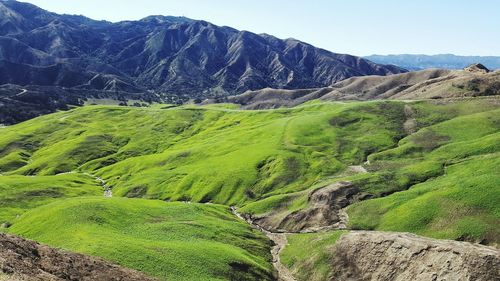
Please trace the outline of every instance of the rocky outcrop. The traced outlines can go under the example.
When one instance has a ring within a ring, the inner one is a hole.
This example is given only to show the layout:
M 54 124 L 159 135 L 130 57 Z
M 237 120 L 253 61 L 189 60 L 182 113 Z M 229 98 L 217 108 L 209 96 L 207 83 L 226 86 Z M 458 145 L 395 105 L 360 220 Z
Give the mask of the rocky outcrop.
M 466 71 L 476 73 L 489 73 L 490 71 L 489 69 L 482 64 L 478 63 L 474 63 L 476 64 L 472 64 L 465 68 L 463 69 Z
M 372 280 L 397 281 L 412 280 L 416 281 L 441 280 L 470 280 L 485 281 L 500 280 L 500 250 L 488 247 L 464 242 L 430 239 L 411 234 L 403 233 L 373 232 L 354 231 L 344 235 L 339 239 L 331 251 L 332 261 L 331 259 L 332 270 L 329 280 Z
M 123 281 L 156 280 L 130 269 L 126 269 L 97 258 L 56 249 L 14 236 L 5 234 L 0 234 L 0 280 L 5 277 L 9 280 L 35 281 L 77 280 L 117 280 Z
M 254 222 L 266 229 L 277 232 L 313 232 L 321 230 L 334 229 L 345 229 L 348 220 L 347 213 L 342 209 L 349 205 L 360 200 L 367 199 L 370 195 L 364 193 L 356 186 L 350 182 L 344 181 L 332 184 L 314 191 L 309 195 L 308 202 L 308 208 L 296 211 L 288 214 L 278 221 L 275 215 L 271 214 L 262 217 L 252 218 Z

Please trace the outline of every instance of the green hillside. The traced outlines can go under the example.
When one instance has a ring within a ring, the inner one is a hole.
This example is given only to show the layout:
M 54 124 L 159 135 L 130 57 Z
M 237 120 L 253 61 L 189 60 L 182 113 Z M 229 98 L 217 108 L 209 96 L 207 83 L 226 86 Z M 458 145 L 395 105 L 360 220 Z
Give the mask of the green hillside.
M 94 179 L 86 175 L 78 174 L 63 174 L 55 176 L 21 176 L 17 175 L 7 176 L 0 176 L 0 224 L 4 223 L 10 225 L 14 219 L 22 214 L 27 210 L 67 197 L 72 197 L 98 195 L 102 195 L 102 188 Z
M 263 234 L 250 228 L 247 224 L 233 216 L 226 207 L 218 205 L 191 204 L 174 202 L 170 203 L 153 200 L 118 198 L 79 198 L 63 200 L 37 208 L 24 214 L 11 228 L 12 232 L 55 246 L 102 257 L 128 267 L 140 270 L 166 280 L 272 280 L 272 269 L 270 258 L 269 242 Z
M 284 265 L 291 269 L 295 277 L 299 280 L 307 280 L 316 281 L 327 280 L 330 273 L 330 262 L 332 253 L 331 248 L 345 231 L 328 231 L 330 232 L 314 233 L 291 234 L 287 236 L 288 243 L 280 255 L 282 261 Z
M 450 104 L 442 107 L 441 114 L 428 114 L 428 112 L 439 112 L 440 108 L 425 103 L 413 104 L 417 124 L 429 125 L 398 141 L 392 148 L 372 153 L 367 157 L 369 164 L 363 165 L 369 172 L 357 174 L 346 172 L 335 174 L 314 185 L 308 190 L 282 195 L 273 196 L 246 205 L 242 211 L 256 215 L 270 215 L 279 219 L 298 210 L 307 207 L 307 199 L 311 192 L 335 182 L 350 181 L 360 188 L 365 195 L 372 199 L 359 202 L 347 208 L 350 220 L 350 227 L 354 229 L 406 231 L 437 238 L 457 239 L 494 244 L 500 242 L 500 231 L 494 226 L 500 224 L 500 191 L 497 187 L 500 177 L 496 171 L 498 166 L 500 147 L 500 110 L 495 109 L 473 114 L 475 107 L 472 103 L 467 110 L 460 104 Z
M 0 221 L 5 226 L 4 230 L 52 245 L 102 257 L 165 279 L 176 280 L 206 280 L 206 276 L 229 280 L 255 280 L 272 279 L 268 239 L 229 213 L 228 206 L 237 206 L 242 213 L 268 217 L 276 221 L 294 212 L 308 208 L 308 198 L 313 191 L 339 181 L 350 181 L 364 193 L 363 200 L 345 208 L 349 216 L 348 227 L 353 229 L 405 231 L 431 237 L 472 241 L 495 246 L 500 242 L 500 232 L 494 227 L 500 224 L 499 156 L 500 150 L 500 108 L 496 99 L 473 99 L 457 101 L 432 101 L 310 102 L 296 108 L 255 111 L 237 110 L 231 105 L 138 108 L 111 106 L 88 106 L 44 116 L 0 130 Z M 334 244 L 339 232 L 289 236 L 290 244 L 283 252 L 283 262 L 305 276 L 309 275 L 305 253 L 299 248 L 306 243 L 315 253 L 314 268 L 320 278 L 327 270 L 325 263 L 328 259 L 320 249 Z M 112 188 L 114 197 L 131 198 L 100 198 L 87 196 L 102 196 L 103 184 Z M 352 170 L 353 165 L 362 165 L 367 172 Z M 168 202 L 161 201 L 188 201 L 194 204 Z

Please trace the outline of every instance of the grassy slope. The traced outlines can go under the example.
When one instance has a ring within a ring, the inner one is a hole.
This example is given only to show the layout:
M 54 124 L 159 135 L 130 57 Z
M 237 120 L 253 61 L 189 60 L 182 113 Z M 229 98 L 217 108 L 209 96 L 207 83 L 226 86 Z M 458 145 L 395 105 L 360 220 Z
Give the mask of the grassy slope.
M 354 228 L 412 232 L 422 235 L 439 238 L 455 239 L 498 243 L 500 239 L 500 232 L 497 226 L 500 220 L 500 194 L 498 187 L 500 176 L 497 171 L 500 164 L 500 154 L 496 153 L 471 159 L 460 163 L 448 166 L 445 175 L 414 186 L 407 191 L 395 193 L 387 197 L 361 202 L 351 206 L 348 210 L 351 220 L 351 224 Z
M 186 200 L 239 205 L 246 213 L 263 214 L 278 210 L 284 214 L 307 206 L 307 196 L 312 190 L 340 180 L 350 180 L 375 197 L 385 197 L 357 203 L 348 209 L 352 228 L 409 231 L 440 238 L 461 239 L 499 243 L 498 231 L 491 227 L 500 223 L 499 190 L 493 185 L 499 181 L 495 168 L 498 164 L 500 115 L 499 106 L 484 99 L 452 103 L 411 102 L 419 131 L 407 137 L 403 130 L 405 104 L 400 102 L 312 103 L 297 108 L 261 111 L 238 111 L 229 106 L 214 106 L 203 108 L 131 108 L 103 106 L 91 106 L 45 116 L 3 129 L 0 139 L 0 203 L 5 206 L 0 214 L 2 220 L 13 222 L 12 231 L 53 244 L 105 257 L 156 274 L 167 271 L 179 272 L 183 267 L 179 265 L 162 269 L 158 264 L 164 256 L 148 260 L 153 254 L 133 256 L 144 263 L 127 263 L 128 255 L 120 255 L 121 241 L 139 243 L 130 250 L 139 252 L 138 248 L 150 243 L 148 231 L 138 230 L 112 241 L 95 233 L 114 231 L 115 223 L 122 225 L 120 218 L 139 202 L 137 208 L 148 209 L 147 204 L 165 204 L 157 201 L 112 201 L 105 214 L 115 214 L 102 220 L 83 222 L 67 234 L 74 235 L 81 229 L 90 229 L 95 234 L 74 238 L 66 242 L 53 234 L 64 230 L 63 224 L 47 228 L 39 223 L 50 220 L 51 210 L 75 210 L 74 220 L 84 213 L 77 206 L 80 199 L 64 200 L 59 198 L 99 194 L 101 190 L 90 177 L 78 174 L 54 175 L 70 171 L 89 172 L 100 176 L 113 186 L 115 195 L 167 200 Z M 290 239 L 290 251 L 283 257 L 287 264 L 299 268 L 304 265 L 301 253 L 292 251 L 305 243 L 318 241 L 313 235 Z M 242 257 L 228 251 L 221 256 L 216 251 L 203 255 L 204 259 L 224 260 L 213 267 L 219 270 L 228 260 L 222 257 Z M 350 174 L 345 171 L 346 166 L 362 164 L 368 158 L 370 162 L 368 174 Z M 151 229 L 151 237 L 177 237 L 184 229 L 178 228 L 167 236 L 158 229 Z M 54 200 L 59 202 L 36 209 L 17 222 L 14 215 Z M 177 250 L 188 254 L 183 257 L 190 262 L 192 247 L 180 239 Z M 27 204 L 10 199 L 27 194 L 33 197 Z M 204 212 L 194 212 L 193 219 L 203 225 Z M 313 262 L 321 274 L 323 255 Z M 326 237 L 319 239 L 321 247 L 334 242 Z M 255 260 L 263 269 L 262 255 L 257 253 Z M 85 205 L 91 210 L 103 204 L 94 202 Z M 132 217 L 140 226 L 146 217 Z M 93 245 L 115 245 L 115 250 Z M 213 232 L 209 240 L 216 239 L 220 232 Z M 166 213 L 175 205 L 166 204 Z M 294 262 L 287 257 L 297 256 Z M 222 236 L 229 242 L 232 237 Z M 59 193 L 52 192 L 55 186 Z
M 271 280 L 272 268 L 270 261 L 269 243 L 263 234 L 250 228 L 246 223 L 237 219 L 224 206 L 180 203 L 169 203 L 153 200 L 118 198 L 78 198 L 61 200 L 38 208 L 24 214 L 12 227 L 10 231 L 41 242 L 79 252 L 100 256 L 128 267 L 140 270 L 166 280 Z
M 411 232 L 429 237 L 473 241 L 498 246 L 500 239 L 500 232 L 496 226 L 500 224 L 500 191 L 498 187 L 500 176 L 498 169 L 500 162 L 500 111 L 496 110 L 456 117 L 464 105 L 458 104 L 440 109 L 430 105 L 416 104 L 419 126 L 430 126 L 401 140 L 396 148 L 369 155 L 371 173 L 343 178 L 353 180 L 367 190 L 374 192 L 403 189 L 385 197 L 363 201 L 347 207 L 351 227 L 357 229 Z M 298 280 L 325 280 L 330 270 L 330 249 L 340 235 L 338 231 L 314 234 L 293 234 L 288 236 L 289 244 L 281 254 L 282 261 L 295 273 Z M 474 110 L 474 103 L 469 106 Z
M 500 109 L 460 117 L 428 127 L 400 141 L 399 146 L 393 149 L 371 155 L 369 158 L 380 171 L 391 167 L 394 171 L 392 179 L 405 185 L 412 185 L 409 190 L 393 194 L 383 198 L 361 202 L 349 207 L 348 211 L 352 228 L 403 231 L 407 231 L 438 238 L 459 239 L 498 243 L 500 239 L 500 231 L 495 227 L 500 221 L 500 192 L 497 187 L 500 177 L 497 171 L 500 163 Z
M 300 280 L 307 280 L 316 281 L 328 280 L 330 269 L 329 263 L 331 258 L 331 253 L 330 249 L 345 231 L 330 231 L 330 232 L 295 234 L 287 235 L 288 244 L 280 254 L 281 261 L 284 265 L 293 270 L 294 276 Z
M 232 204 L 242 204 L 275 194 L 305 189 L 318 180 L 342 170 L 346 165 L 363 161 L 369 151 L 378 151 L 393 146 L 401 134 L 401 124 L 402 104 L 394 102 L 380 102 L 361 104 L 320 104 L 293 109 L 269 111 L 237 111 L 225 109 L 174 109 L 170 110 L 110 107 L 88 107 L 46 116 L 4 129 L 5 133 L 0 136 L 0 143 L 6 158 L 1 158 L 0 169 L 4 174 L 39 175 L 50 175 L 77 170 L 95 173 L 108 181 L 114 188 L 115 194 L 124 196 Z
M 370 173 L 353 175 L 342 173 L 313 186 L 309 190 L 281 196 L 274 196 L 245 206 L 242 211 L 255 214 L 281 212 L 276 217 L 281 217 L 307 205 L 307 197 L 311 191 L 336 181 L 347 180 L 354 182 L 366 192 L 378 197 L 394 194 L 384 198 L 364 201 L 356 204 L 348 209 L 352 227 L 356 229 L 367 229 L 409 231 L 438 238 L 461 239 L 494 244 L 500 242 L 500 233 L 493 227 L 500 223 L 500 210 L 497 206 L 500 201 L 500 190 L 494 187 L 499 181 L 497 170 L 500 147 L 500 110 L 491 110 L 479 113 L 472 112 L 481 110 L 476 104 L 470 103 L 468 109 L 461 103 L 443 106 L 438 106 L 422 103 L 412 104 L 416 112 L 417 123 L 423 128 L 417 132 L 400 140 L 396 147 L 369 155 L 370 165 L 365 165 Z M 436 209 L 449 210 L 464 210 L 461 212 L 440 212 Z M 470 198 L 458 196 L 467 193 Z M 406 216 L 402 217 L 404 208 Z M 417 208 L 416 204 L 422 205 Z M 424 196 L 429 191 L 433 191 Z
M 67 197 L 71 197 L 95 195 L 102 195 L 102 189 L 96 181 L 89 176 L 76 174 L 63 174 L 65 175 L 29 177 L 16 175 L 8 176 L 0 176 L 0 223 L 10 224 L 14 221 L 16 217 L 21 215 L 26 211 L 39 206 Z

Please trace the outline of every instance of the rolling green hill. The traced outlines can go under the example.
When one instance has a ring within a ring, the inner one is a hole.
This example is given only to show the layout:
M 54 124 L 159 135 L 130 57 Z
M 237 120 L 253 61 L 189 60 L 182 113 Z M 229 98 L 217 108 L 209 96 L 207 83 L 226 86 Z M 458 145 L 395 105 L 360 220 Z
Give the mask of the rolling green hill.
M 15 175 L 9 176 L 0 176 L 0 223 L 4 223 L 9 226 L 12 221 L 26 211 L 62 198 L 69 197 L 100 195 L 102 194 L 102 188 L 94 179 L 88 176 L 79 174 L 63 174 L 55 176 L 34 176 L 36 177 Z
M 368 103 L 338 104 L 334 103 L 310 105 L 288 110 L 262 111 L 242 111 L 213 108 L 145 109 L 114 107 L 87 107 L 46 116 L 4 129 L 0 139 L 0 146 L 4 148 L 1 170 L 5 175 L 52 175 L 76 171 L 92 173 L 101 177 L 113 186 L 115 194 L 123 196 L 152 198 L 166 200 L 184 200 L 230 204 L 242 204 L 275 194 L 307 189 L 312 183 L 342 170 L 349 164 L 361 163 L 370 152 L 380 151 L 394 146 L 397 140 L 403 136 L 402 125 L 404 120 L 402 103 L 376 102 Z M 347 126 L 335 125 L 335 116 Z
M 191 204 L 175 202 L 170 203 L 154 200 L 119 198 L 102 198 L 88 197 L 86 198 L 66 199 L 34 209 L 26 213 L 12 226 L 11 231 L 41 242 L 83 253 L 99 256 L 128 267 L 140 270 L 165 280 L 272 280 L 272 267 L 270 263 L 269 243 L 264 235 L 233 216 L 226 207 L 218 205 Z
M 355 198 L 345 209 L 349 217 L 347 228 L 411 232 L 430 237 L 472 241 L 495 246 L 500 242 L 500 233 L 494 226 L 500 224 L 500 191 L 497 187 L 500 146 L 500 109 L 497 99 L 478 98 L 469 100 L 431 101 L 310 102 L 294 108 L 256 111 L 243 111 L 227 105 L 138 108 L 111 106 L 88 106 L 44 116 L 19 124 L 0 129 L 0 221 L 8 228 L 3 230 L 55 246 L 102 257 L 164 279 L 189 280 L 209 278 L 248 280 L 272 279 L 268 239 L 229 213 L 227 206 L 237 206 L 240 212 L 262 219 L 271 227 L 279 225 L 286 217 L 310 209 L 312 193 L 338 182 L 348 182 L 359 189 Z M 313 250 L 333 244 L 339 235 L 328 233 L 290 236 L 290 247 L 283 252 L 283 264 L 300 268 L 304 253 L 300 253 L 300 244 L 309 243 Z M 114 196 L 127 198 L 100 198 L 87 196 L 102 196 L 103 185 L 112 188 Z M 326 258 L 318 253 L 315 263 L 322 269 Z M 293 228 L 294 221 L 286 221 L 285 228 Z M 192 204 L 161 201 L 188 201 Z

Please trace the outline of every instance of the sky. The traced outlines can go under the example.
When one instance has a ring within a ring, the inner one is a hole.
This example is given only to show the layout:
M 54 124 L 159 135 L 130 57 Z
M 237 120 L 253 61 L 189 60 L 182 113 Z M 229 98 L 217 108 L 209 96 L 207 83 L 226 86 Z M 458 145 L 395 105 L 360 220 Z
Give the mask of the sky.
M 434 54 L 451 53 L 459 55 L 491 55 L 500 56 L 500 1 L 495 0 L 300 0 L 107 0 L 20 0 L 24 2 L 29 2 L 52 12 L 71 14 L 80 14 L 94 19 L 111 21 L 136 20 L 151 15 L 163 15 L 184 16 L 194 19 L 206 20 L 215 24 L 228 26 L 257 33 L 266 33 L 281 38 L 294 38 L 337 53 L 346 53 L 362 56 L 374 54 Z

